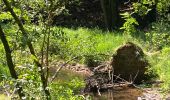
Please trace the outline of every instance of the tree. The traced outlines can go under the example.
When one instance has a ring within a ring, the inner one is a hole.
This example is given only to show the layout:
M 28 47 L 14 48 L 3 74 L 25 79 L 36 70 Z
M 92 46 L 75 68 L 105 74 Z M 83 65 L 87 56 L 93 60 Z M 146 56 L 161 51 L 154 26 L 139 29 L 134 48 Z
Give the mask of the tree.
M 8 65 L 11 76 L 13 78 L 17 80 L 18 78 L 17 74 L 14 68 L 15 68 L 15 64 L 14 66 L 11 54 L 11 51 L 7 40 L 5 34 L 2 29 L 0 25 L 0 37 L 4 47 L 6 53 L 6 57 L 7 65 Z M 25 95 L 23 92 L 22 85 L 21 87 L 19 83 L 17 83 L 16 88 L 18 88 L 17 92 L 18 92 L 20 99 L 21 99 L 26 96 Z
M 110 31 L 118 26 L 118 19 L 119 15 L 118 6 L 118 0 L 101 0 L 101 6 L 103 10 L 104 16 L 106 27 L 109 31 L 110 29 Z
M 24 37 L 26 38 L 27 44 L 32 55 L 36 58 L 37 58 L 32 44 L 30 40 L 28 38 L 28 34 L 23 25 L 21 21 L 13 10 L 9 2 L 7 1 L 9 0 L 3 0 L 3 1 L 6 6 L 8 10 L 11 14 L 15 20 L 19 27 Z M 42 87 L 45 93 L 46 97 L 47 100 L 51 99 L 50 98 L 50 93 L 48 89 L 47 88 L 47 83 L 45 75 L 44 71 L 43 73 L 43 68 L 39 61 L 36 59 L 34 59 L 34 62 L 39 69 L 40 69 L 39 73 L 40 73 L 42 83 Z

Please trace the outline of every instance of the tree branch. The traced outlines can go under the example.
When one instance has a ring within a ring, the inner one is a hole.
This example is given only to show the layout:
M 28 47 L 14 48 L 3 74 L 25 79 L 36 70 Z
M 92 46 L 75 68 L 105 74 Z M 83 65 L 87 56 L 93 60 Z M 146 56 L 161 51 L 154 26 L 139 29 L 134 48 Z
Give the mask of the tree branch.
M 50 84 L 57 76 L 59 71 L 71 61 L 77 58 L 78 57 L 74 57 L 70 60 L 69 60 L 60 66 L 56 71 L 52 77 L 50 81 Z

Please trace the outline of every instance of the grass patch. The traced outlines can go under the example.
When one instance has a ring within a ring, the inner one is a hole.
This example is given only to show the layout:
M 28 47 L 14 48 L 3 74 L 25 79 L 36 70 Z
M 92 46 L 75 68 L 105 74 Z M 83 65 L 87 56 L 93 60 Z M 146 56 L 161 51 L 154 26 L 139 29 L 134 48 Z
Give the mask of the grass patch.
M 86 64 L 90 66 L 94 66 L 90 63 L 92 63 L 95 65 L 100 62 L 109 60 L 110 58 L 115 52 L 118 47 L 122 45 L 126 42 L 129 41 L 139 44 L 139 43 L 135 38 L 129 37 L 132 39 L 130 40 L 127 37 L 127 36 L 121 34 L 121 32 L 117 31 L 111 32 L 103 31 L 97 28 L 92 29 L 84 28 L 70 29 L 66 28 L 62 28 L 54 27 L 53 30 L 54 31 L 53 36 L 51 40 L 51 50 L 53 54 L 57 55 L 61 58 L 65 60 L 71 59 L 71 58 L 75 57 L 79 57 L 77 60 L 77 62 Z
M 11 100 L 11 98 L 3 94 L 0 94 L 0 100 Z
M 159 80 L 163 81 L 164 82 L 161 87 L 162 89 L 162 91 L 166 92 L 164 93 L 169 92 L 170 86 L 170 60 L 169 62 L 170 56 L 170 48 L 168 47 L 164 47 L 159 54 L 155 55 L 157 56 L 152 56 L 151 60 L 150 58 L 151 65 L 151 69 L 152 73 L 156 74 Z

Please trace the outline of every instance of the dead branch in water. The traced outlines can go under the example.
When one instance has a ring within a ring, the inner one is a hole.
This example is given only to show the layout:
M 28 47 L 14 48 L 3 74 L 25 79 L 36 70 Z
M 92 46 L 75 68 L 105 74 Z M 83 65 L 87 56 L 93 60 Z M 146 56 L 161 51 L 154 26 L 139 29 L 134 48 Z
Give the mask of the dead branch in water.
M 69 60 L 60 66 L 56 71 L 52 77 L 50 81 L 51 84 L 52 82 L 57 76 L 59 71 L 70 62 L 78 57 L 73 57 L 73 58 Z

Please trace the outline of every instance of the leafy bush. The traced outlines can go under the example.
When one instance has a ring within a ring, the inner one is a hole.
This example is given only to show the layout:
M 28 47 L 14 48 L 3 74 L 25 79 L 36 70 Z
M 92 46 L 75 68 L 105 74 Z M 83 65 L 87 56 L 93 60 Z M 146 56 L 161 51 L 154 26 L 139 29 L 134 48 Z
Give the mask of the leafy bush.
M 169 10 L 170 4 L 170 0 L 158 0 L 157 7 L 157 11 L 160 12 L 158 13 L 162 15 L 163 14 L 167 13 L 170 9 Z
M 151 65 L 148 70 L 150 76 L 151 75 L 155 77 L 151 77 L 157 80 L 160 80 L 164 82 L 161 84 L 162 92 L 166 94 L 168 91 L 169 93 L 170 85 L 170 63 L 169 58 L 170 60 L 170 47 L 165 47 L 160 51 L 162 52 L 157 52 L 149 57 L 149 61 Z
M 130 13 L 126 12 L 127 13 L 123 13 L 122 15 L 125 20 L 125 22 L 121 28 L 119 29 L 123 29 L 125 34 L 129 35 L 133 35 L 136 31 L 136 30 L 135 26 L 139 25 L 135 18 L 132 17 Z
M 165 49 L 164 47 L 157 61 L 157 64 L 155 65 L 154 66 L 156 70 L 156 72 L 158 75 L 161 81 L 162 80 L 164 83 L 162 84 L 162 88 L 163 90 L 168 92 L 170 88 L 170 70 L 169 72 L 170 68 L 170 60 L 169 62 L 170 56 L 170 48 L 169 47 L 165 47 Z
M 170 30 L 170 25 L 167 21 L 166 19 L 166 21 L 162 19 L 163 20 L 159 20 L 158 22 L 152 24 L 151 27 L 150 31 L 146 33 L 146 38 L 148 39 L 146 39 L 149 44 L 152 45 L 153 48 L 157 50 L 159 50 L 165 46 L 170 46 L 170 32 L 169 28 Z
M 83 99 L 84 97 L 80 95 L 76 95 L 79 91 L 84 85 L 83 83 L 85 83 L 81 81 L 77 78 L 74 79 L 69 82 L 55 83 L 54 82 L 51 86 L 52 90 L 51 89 L 52 95 L 52 99 L 59 100 L 67 100 L 65 99 L 70 100 L 85 100 Z

